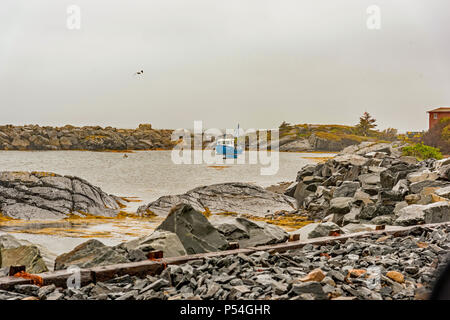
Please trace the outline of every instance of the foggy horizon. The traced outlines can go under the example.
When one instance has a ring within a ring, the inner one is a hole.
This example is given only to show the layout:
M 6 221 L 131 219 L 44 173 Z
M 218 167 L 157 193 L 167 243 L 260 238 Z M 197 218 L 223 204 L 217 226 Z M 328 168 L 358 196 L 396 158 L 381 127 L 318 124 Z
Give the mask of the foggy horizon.
M 110 126 L 120 128 L 135 128 L 141 123 L 151 123 L 154 128 L 169 129 L 192 128 L 194 120 L 202 120 L 204 128 L 235 128 L 238 122 L 242 128 L 276 128 L 284 121 L 293 124 L 324 124 L 355 125 L 365 110 L 377 119 L 378 129 L 395 128 L 401 132 L 428 130 L 428 110 L 450 105 L 450 18 L 450 2 L 442 0 L 434 0 L 424 3 L 419 0 L 376 1 L 352 0 L 341 3 L 326 1 L 318 3 L 289 0 L 279 2 L 272 0 L 219 1 L 197 0 L 186 2 L 180 0 L 128 1 L 42 1 L 30 3 L 22 0 L 6 0 L 0 8 L 0 94 L 3 114 L 0 124 L 54 126 Z M 72 4 L 81 8 L 81 27 L 78 31 L 67 28 L 67 8 Z M 381 30 L 367 29 L 367 8 L 374 4 L 380 7 Z M 143 75 L 132 75 L 138 70 L 145 70 Z

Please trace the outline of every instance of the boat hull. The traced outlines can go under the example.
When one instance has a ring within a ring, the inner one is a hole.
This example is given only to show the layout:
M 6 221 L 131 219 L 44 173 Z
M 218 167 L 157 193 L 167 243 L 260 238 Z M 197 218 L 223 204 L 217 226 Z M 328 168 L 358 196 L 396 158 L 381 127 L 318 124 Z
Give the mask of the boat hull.
M 238 155 L 242 153 L 242 149 L 240 148 L 236 148 L 231 146 L 223 145 L 217 145 L 216 148 L 216 154 L 221 155 L 222 155 L 227 158 L 237 158 Z

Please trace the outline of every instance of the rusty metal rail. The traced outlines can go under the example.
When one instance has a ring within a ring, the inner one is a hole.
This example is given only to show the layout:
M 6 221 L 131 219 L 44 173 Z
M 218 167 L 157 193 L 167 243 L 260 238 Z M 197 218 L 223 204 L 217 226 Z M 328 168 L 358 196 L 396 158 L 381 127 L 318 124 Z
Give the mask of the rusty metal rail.
M 118 264 L 90 268 L 88 269 L 80 269 L 81 283 L 83 285 L 109 280 L 116 276 L 131 275 L 142 277 L 146 275 L 152 275 L 159 274 L 167 265 L 174 264 L 182 264 L 190 261 L 207 258 L 241 254 L 247 255 L 259 251 L 282 252 L 294 249 L 298 249 L 308 244 L 318 245 L 322 245 L 337 241 L 344 241 L 351 238 L 367 237 L 378 234 L 401 236 L 405 235 L 416 229 L 431 228 L 437 227 L 443 225 L 450 225 L 450 222 L 428 224 L 405 227 L 394 227 L 383 230 L 379 230 L 367 231 L 337 236 L 332 236 L 310 239 L 302 241 L 292 241 L 273 245 L 269 245 L 230 250 L 189 255 L 137 262 Z M 59 287 L 66 287 L 68 278 L 74 274 L 70 271 L 62 270 L 36 274 L 43 279 L 43 285 L 47 285 L 54 284 Z M 0 277 L 0 289 L 4 290 L 8 290 L 19 284 L 28 284 L 32 283 L 30 279 L 19 278 L 11 276 Z

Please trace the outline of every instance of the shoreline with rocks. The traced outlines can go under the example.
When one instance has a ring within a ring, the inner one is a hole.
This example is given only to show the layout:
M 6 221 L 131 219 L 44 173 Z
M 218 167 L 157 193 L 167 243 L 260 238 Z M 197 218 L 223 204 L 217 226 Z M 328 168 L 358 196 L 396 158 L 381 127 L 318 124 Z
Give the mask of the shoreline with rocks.
M 237 299 L 419 299 L 429 292 L 434 273 L 447 261 L 450 248 L 449 227 L 420 228 L 424 224 L 445 223 L 450 221 L 450 159 L 418 161 L 414 158 L 401 156 L 401 144 L 364 142 L 359 145 L 347 147 L 335 157 L 324 162 L 303 166 L 290 186 L 286 182 L 274 192 L 254 185 L 242 183 L 225 183 L 195 188 L 183 194 L 163 197 L 139 208 L 136 214 L 140 216 L 158 215 L 166 218 L 152 234 L 114 246 L 105 246 L 100 240 L 90 240 L 55 258 L 54 270 L 62 270 L 74 265 L 84 268 L 145 261 L 155 252 L 162 251 L 165 258 L 222 251 L 233 247 L 246 248 L 285 243 L 290 239 L 306 240 L 355 234 L 362 231 L 387 230 L 396 226 L 417 226 L 421 231 L 404 236 L 374 236 L 366 241 L 346 240 L 344 244 L 337 243 L 309 247 L 277 255 L 268 252 L 238 257 L 242 260 L 238 268 L 231 259 L 217 265 L 215 260 L 184 264 L 181 268 L 199 268 L 201 272 L 189 271 L 187 277 L 183 270 L 173 283 L 172 266 L 159 275 L 140 279 L 128 277 L 115 281 L 113 287 L 128 288 L 105 290 L 106 284 L 92 284 L 75 292 L 53 288 L 51 300 L 68 299 Z M 39 217 L 64 219 L 76 212 L 82 217 L 117 216 L 126 204 L 122 198 L 107 194 L 83 179 L 46 173 L 0 172 L 0 193 L 1 213 L 8 218 L 32 219 Z M 32 245 L 18 245 L 13 239 L 0 236 L 0 254 L 4 275 L 8 265 L 26 265 L 27 270 L 37 273 L 47 271 L 39 249 Z M 300 217 L 306 225 L 289 233 L 276 224 Z M 367 278 L 371 267 L 378 268 L 380 288 L 368 287 Z M 26 290 L 20 286 L 11 293 L 0 293 L 6 296 Z M 39 296 L 39 288 L 34 288 L 34 296 Z
M 151 150 L 171 150 L 180 141 L 171 141 L 173 129 L 154 129 L 151 124 L 141 124 L 135 129 L 124 129 L 111 127 L 91 126 L 80 127 L 69 125 L 59 127 L 32 125 L 17 126 L 9 124 L 0 126 L 0 150 L 6 151 L 10 150 L 23 151 L 54 151 L 63 150 L 86 151 L 117 152 L 127 152 Z M 355 145 L 365 140 L 376 141 L 376 138 L 369 138 L 362 136 L 357 136 L 349 134 L 352 130 L 343 126 L 325 125 L 300 125 L 288 129 L 280 128 L 280 137 L 278 141 L 280 152 L 337 152 L 348 146 Z M 210 148 L 211 141 L 203 141 L 202 148 Z M 344 132 L 336 135 L 336 127 Z M 248 141 L 245 147 L 249 147 Z

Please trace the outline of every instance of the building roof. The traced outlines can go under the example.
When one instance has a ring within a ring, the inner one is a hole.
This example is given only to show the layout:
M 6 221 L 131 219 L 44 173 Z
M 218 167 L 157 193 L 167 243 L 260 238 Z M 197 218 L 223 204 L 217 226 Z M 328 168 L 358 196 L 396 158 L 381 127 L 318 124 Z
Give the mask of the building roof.
M 429 111 L 427 111 L 428 113 L 433 112 L 441 113 L 445 113 L 449 112 L 450 114 L 450 107 L 440 107 Z

